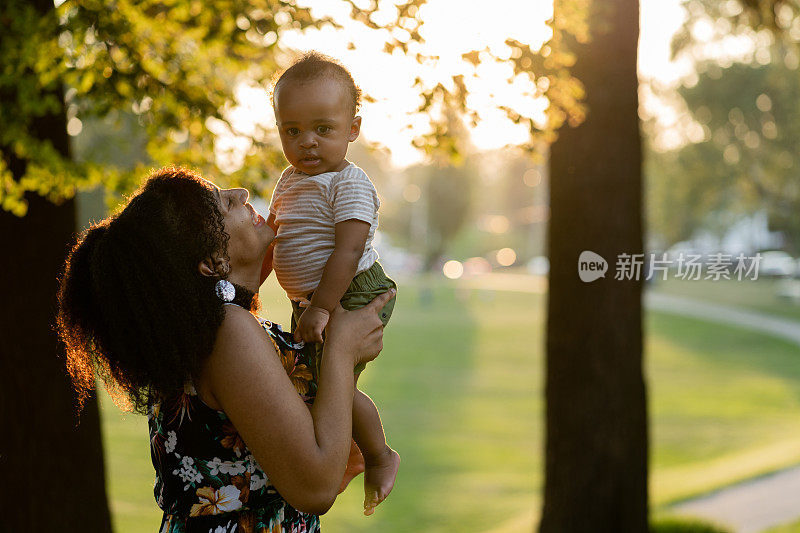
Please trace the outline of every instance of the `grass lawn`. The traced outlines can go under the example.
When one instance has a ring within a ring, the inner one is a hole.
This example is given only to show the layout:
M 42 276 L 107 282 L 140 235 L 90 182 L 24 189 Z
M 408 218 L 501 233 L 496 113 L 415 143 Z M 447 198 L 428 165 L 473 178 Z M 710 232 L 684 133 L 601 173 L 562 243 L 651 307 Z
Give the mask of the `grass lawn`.
M 766 533 L 800 533 L 800 521 L 793 523 L 769 529 Z
M 329 532 L 484 531 L 529 531 L 539 506 L 542 480 L 544 297 L 540 294 L 483 291 L 465 288 L 465 283 L 443 283 L 427 289 L 421 284 L 402 283 L 398 305 L 385 337 L 385 352 L 364 374 L 359 382 L 380 408 L 389 442 L 403 458 L 396 488 L 371 518 L 361 516 L 362 482 L 358 477 L 323 519 L 323 528 Z M 646 316 L 646 371 L 649 382 L 653 469 L 651 497 L 655 506 L 800 460 L 800 419 L 792 415 L 800 406 L 800 370 L 797 347 L 766 336 L 659 313 Z M 160 518 L 153 500 L 146 419 L 121 413 L 103 397 L 103 417 L 111 505 L 117 533 L 155 532 Z M 287 323 L 288 309 L 273 286 L 263 291 L 264 315 Z
M 649 390 L 652 448 L 651 459 L 651 500 L 658 504 L 698 494 L 729 483 L 800 462 L 800 418 L 796 416 L 800 405 L 800 352 L 795 344 L 757 333 L 667 314 L 649 313 L 646 325 L 647 374 Z

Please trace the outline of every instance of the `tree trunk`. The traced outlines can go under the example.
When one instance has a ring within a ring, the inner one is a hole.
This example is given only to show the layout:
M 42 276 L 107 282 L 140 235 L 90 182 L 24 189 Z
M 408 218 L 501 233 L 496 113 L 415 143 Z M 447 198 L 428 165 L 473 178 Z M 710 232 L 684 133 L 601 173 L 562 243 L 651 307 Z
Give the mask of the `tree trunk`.
M 548 243 L 550 263 L 548 302 L 546 385 L 546 448 L 544 504 L 539 531 L 543 533 L 602 532 L 647 532 L 647 465 L 648 451 L 646 400 L 642 368 L 642 328 L 641 301 L 642 279 L 614 280 L 618 253 L 642 253 L 641 145 L 638 119 L 637 74 L 638 9 L 637 0 L 596 0 L 589 2 L 590 43 L 569 43 L 577 58 L 572 73 L 586 86 L 588 113 L 586 121 L 576 128 L 564 128 L 550 151 L 551 217 Z M 603 256 L 610 266 L 605 278 L 583 283 L 577 273 L 578 256 L 586 249 Z
M 4 478 L 2 493 L 6 506 L 1 520 L 4 531 L 111 532 L 111 525 L 106 496 L 103 454 L 97 403 L 93 397 L 87 401 L 78 426 L 75 410 L 75 399 L 65 367 L 63 353 L 53 329 L 55 319 L 57 280 L 75 231 L 75 205 L 72 199 L 57 206 L 34 194 L 28 194 L 29 210 L 24 219 L 0 210 L 0 248 L 4 253 L 2 298 L 0 302 L 0 410 L 4 424 L 4 434 L 0 448 L 0 470 Z M 69 154 L 65 113 L 63 107 L 58 112 L 38 119 L 31 130 L 42 139 L 49 139 L 60 153 Z M 9 156 L 11 150 L 3 149 L 16 180 L 25 172 L 26 162 Z M 38 0 L 40 10 L 53 9 L 52 1 Z
M 3 351 L 0 357 L 0 382 L 5 430 L 1 448 L 0 467 L 6 481 L 3 485 L 4 501 L 13 502 L 5 511 L 2 521 L 9 531 L 107 532 L 111 530 L 105 488 L 103 455 L 97 403 L 94 397 L 87 401 L 79 425 L 75 413 L 75 399 L 64 364 L 63 352 L 53 331 L 57 277 L 74 231 L 74 204 L 71 200 L 57 207 L 42 198 L 31 195 L 29 213 L 22 219 L 5 212 L 0 213 L 0 247 L 6 254 L 4 269 L 4 295 L 0 304 L 0 335 Z

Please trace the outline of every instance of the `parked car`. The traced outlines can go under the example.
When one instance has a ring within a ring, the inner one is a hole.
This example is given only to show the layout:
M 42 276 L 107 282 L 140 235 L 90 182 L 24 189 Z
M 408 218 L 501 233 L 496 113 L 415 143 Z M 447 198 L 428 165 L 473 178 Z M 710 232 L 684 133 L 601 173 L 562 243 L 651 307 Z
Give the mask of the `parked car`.
M 776 293 L 778 297 L 795 303 L 800 304 L 800 280 L 796 279 L 784 279 L 779 281 L 776 289 Z
M 772 277 L 789 277 L 794 276 L 797 272 L 797 261 L 784 251 L 765 251 L 760 253 L 761 257 L 758 269 L 759 276 Z

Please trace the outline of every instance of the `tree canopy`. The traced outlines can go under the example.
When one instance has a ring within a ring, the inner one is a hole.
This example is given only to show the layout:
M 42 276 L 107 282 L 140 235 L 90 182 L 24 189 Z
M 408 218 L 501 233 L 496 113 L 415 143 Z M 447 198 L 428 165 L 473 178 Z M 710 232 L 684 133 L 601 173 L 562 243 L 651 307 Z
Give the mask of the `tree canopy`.
M 0 141 L 3 153 L 0 169 L 2 207 L 19 215 L 25 214 L 24 191 L 34 191 L 55 201 L 72 196 L 76 186 L 101 182 L 113 189 L 131 189 L 130 175 L 120 170 L 85 162 L 78 164 L 59 154 L 48 139 L 38 138 L 31 133 L 31 124 L 60 106 L 63 86 L 70 134 L 80 130 L 80 119 L 105 116 L 112 110 L 132 111 L 146 131 L 148 153 L 154 162 L 186 163 L 206 169 L 213 164 L 213 137 L 208 130 L 209 119 L 226 122 L 225 110 L 231 103 L 236 84 L 245 77 L 254 83 L 265 82 L 277 68 L 276 45 L 283 30 L 333 23 L 312 18 L 309 10 L 288 2 L 273 0 L 219 0 L 212 4 L 198 1 L 116 0 L 112 6 L 101 0 L 65 1 L 42 16 L 32 3 L 21 1 L 4 2 L 0 17 L 2 24 L 0 86 L 0 121 L 3 125 Z M 275 164 L 277 153 L 265 146 L 256 146 L 251 155 L 261 165 Z M 27 161 L 26 175 L 14 181 L 7 164 L 11 158 Z
M 26 212 L 25 191 L 34 191 L 56 202 L 72 196 L 78 187 L 103 183 L 108 189 L 124 193 L 135 187 L 145 165 L 184 164 L 218 176 L 214 146 L 216 133 L 225 132 L 246 138 L 249 148 L 243 165 L 229 175 L 230 182 L 254 187 L 262 193 L 271 181 L 265 178 L 284 162 L 267 126 L 251 132 L 236 131 L 227 114 L 236 101 L 235 90 L 242 84 L 266 88 L 275 72 L 290 61 L 293 53 L 281 45 L 286 31 L 338 25 L 333 19 L 315 17 L 310 9 L 287 0 L 142 0 L 88 0 L 59 2 L 43 16 L 31 2 L 12 0 L 0 7 L 0 123 L 4 124 L 0 136 L 0 206 L 21 216 Z M 581 36 L 582 13 L 577 0 L 569 0 L 565 16 L 549 23 L 553 30 L 552 38 L 539 49 L 508 39 L 505 56 L 481 49 L 463 54 L 466 68 L 490 61 L 512 62 L 515 76 L 529 79 L 525 96 L 548 98 L 547 121 L 507 106 L 500 106 L 512 121 L 526 125 L 531 134 L 530 150 L 535 150 L 540 139 L 552 140 L 558 127 L 566 121 L 577 123 L 582 119 L 582 86 L 567 72 L 573 56 L 560 45 L 565 30 Z M 49 140 L 32 133 L 31 124 L 65 103 L 70 135 L 81 131 L 84 122 L 118 113 L 133 115 L 145 132 L 147 160 L 134 168 L 100 163 L 89 158 L 78 162 L 59 153 Z M 475 123 L 481 118 L 466 102 L 472 71 L 445 81 L 415 80 L 421 98 L 418 111 L 431 117 L 431 130 L 420 133 L 414 144 L 424 151 L 458 158 L 456 147 L 448 141 L 447 109 L 458 109 L 465 121 Z M 396 12 L 390 23 L 375 15 L 390 3 L 373 0 L 366 3 L 344 0 L 351 8 L 351 17 L 385 36 L 385 52 L 401 51 L 421 62 L 436 62 L 438 58 L 422 51 L 420 8 L 426 0 L 391 2 Z M 15 160 L 26 162 L 25 176 L 15 180 L 9 166 Z
M 678 149 L 652 154 L 648 161 L 650 215 L 653 227 L 668 244 L 689 238 L 698 227 L 721 235 L 737 217 L 763 209 L 769 214 L 771 229 L 785 232 L 787 248 L 800 252 L 800 224 L 796 216 L 800 203 L 800 186 L 795 177 L 797 145 L 800 140 L 797 74 L 799 58 L 797 45 L 789 41 L 800 39 L 800 24 L 795 17 L 787 18 L 791 10 L 784 2 L 716 2 L 693 0 L 685 4 L 687 19 L 673 42 L 674 54 L 692 57 L 694 72 L 676 89 L 661 89 L 662 95 L 675 94 L 671 105 L 685 114 L 681 127 L 689 132 L 685 144 Z M 735 38 L 745 38 L 751 43 L 738 54 L 717 55 L 713 50 L 726 49 L 712 46 Z

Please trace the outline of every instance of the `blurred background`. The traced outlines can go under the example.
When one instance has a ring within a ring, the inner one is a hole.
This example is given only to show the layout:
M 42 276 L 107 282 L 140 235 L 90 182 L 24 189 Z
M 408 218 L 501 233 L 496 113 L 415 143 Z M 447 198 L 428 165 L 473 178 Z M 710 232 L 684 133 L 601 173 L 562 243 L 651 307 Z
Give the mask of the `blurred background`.
M 326 531 L 531 532 L 540 519 L 545 487 L 546 342 L 551 232 L 551 146 L 564 128 L 577 127 L 592 116 L 591 86 L 572 76 L 577 43 L 592 43 L 591 4 L 636 7 L 636 2 L 556 2 L 515 0 L 471 1 L 149 1 L 30 3 L 12 0 L 3 10 L 5 64 L 18 66 L 3 72 L 2 206 L 24 225 L 36 214 L 31 192 L 74 210 L 77 230 L 111 213 L 153 167 L 172 162 L 194 167 L 220 186 L 246 186 L 262 214 L 284 164 L 270 103 L 270 79 L 303 51 L 315 49 L 343 61 L 364 92 L 362 134 L 347 156 L 369 174 L 381 196 L 380 229 L 375 243 L 385 270 L 399 283 L 398 303 L 381 358 L 369 367 L 359 382 L 379 407 L 389 443 L 403 458 L 396 488 L 371 518 L 361 516 L 362 482 L 358 477 L 321 521 Z M 641 363 L 647 388 L 649 517 L 654 531 L 800 531 L 800 212 L 800 72 L 800 15 L 794 1 L 640 0 L 637 86 L 641 158 L 641 249 L 617 249 L 618 253 L 644 253 Z M 108 508 L 116 533 L 155 531 L 161 518 L 152 495 L 153 478 L 145 417 L 119 412 L 102 389 L 98 394 Z M 760 257 L 749 277 L 706 278 L 712 255 Z M 291 306 L 273 278 L 262 287 L 262 315 L 288 325 Z M 698 256 L 703 275 L 690 280 L 676 267 L 689 255 Z M 585 197 L 600 202 L 615 192 L 600 182 Z M 652 274 L 648 266 L 652 257 L 669 261 L 669 271 Z M 610 266 L 604 283 L 613 283 L 616 258 L 602 253 Z M 41 123 L 54 108 L 62 123 Z

